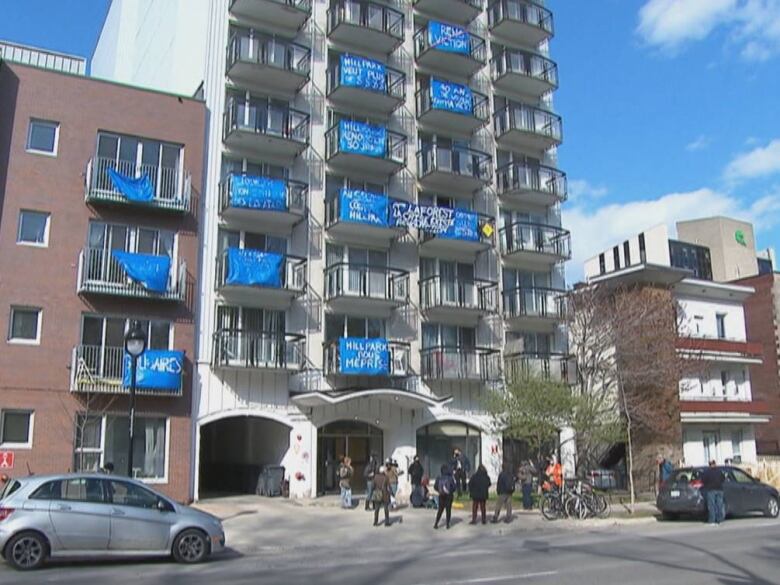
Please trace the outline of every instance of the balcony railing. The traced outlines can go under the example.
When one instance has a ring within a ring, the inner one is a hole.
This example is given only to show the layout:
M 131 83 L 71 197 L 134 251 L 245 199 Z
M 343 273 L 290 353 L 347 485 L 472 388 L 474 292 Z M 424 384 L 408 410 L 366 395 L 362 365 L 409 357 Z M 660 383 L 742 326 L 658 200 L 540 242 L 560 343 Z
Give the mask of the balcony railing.
M 294 12 L 300 16 L 295 18 L 288 15 L 287 17 L 296 27 L 302 25 L 311 14 L 312 10 L 312 0 L 231 0 L 230 5 L 230 11 L 242 15 L 246 14 L 256 20 L 262 20 L 270 15 L 262 9 L 261 5 L 278 6 L 284 15 L 288 12 Z
M 515 318 L 526 317 L 559 320 L 563 319 L 565 314 L 565 306 L 563 296 L 566 294 L 564 290 L 540 287 L 519 287 L 503 291 L 503 310 L 506 318 Z
M 87 247 L 82 250 L 79 257 L 78 278 L 78 293 L 96 294 L 177 301 L 184 300 L 186 288 L 186 263 L 182 262 L 178 264 L 175 259 L 171 259 L 170 271 L 168 276 L 166 290 L 162 292 L 151 291 L 138 282 L 132 280 L 128 274 L 112 253 L 112 250 L 100 247 Z
M 541 55 L 524 51 L 512 49 L 504 49 L 491 58 L 491 78 L 495 83 L 508 75 L 514 75 L 521 76 L 535 82 L 535 86 L 543 90 L 539 94 L 558 87 L 558 68 L 555 62 Z
M 308 47 L 276 37 L 272 37 L 245 30 L 241 30 L 233 33 L 230 38 L 227 51 L 227 67 L 229 71 L 236 63 L 248 63 L 256 65 L 268 66 L 293 73 L 307 79 L 310 71 L 311 51 Z
M 404 17 L 403 13 L 383 4 L 367 1 L 360 2 L 352 0 L 337 0 L 332 2 L 328 11 L 328 34 L 332 35 L 340 25 L 349 25 L 380 33 L 393 39 L 392 45 L 381 48 L 391 50 L 401 44 L 404 39 Z
M 539 29 L 542 38 L 549 38 L 554 32 L 552 12 L 540 4 L 529 0 L 496 0 L 487 7 L 489 28 L 493 29 L 503 22 L 513 22 Z M 538 42 L 537 38 L 533 39 Z
M 567 260 L 571 258 L 571 243 L 570 232 L 560 227 L 556 226 L 526 222 L 516 222 L 500 229 L 499 236 L 502 255 L 509 255 L 524 252 L 548 255 L 561 259 Z
M 496 170 L 497 180 L 497 190 L 499 195 L 506 195 L 520 193 L 536 193 L 545 195 L 560 202 L 566 201 L 568 191 L 566 174 L 555 168 L 543 165 L 537 165 L 517 162 L 505 165 Z
M 409 275 L 407 271 L 380 266 L 364 265 L 348 263 L 341 263 L 329 266 L 325 270 L 325 295 L 327 300 L 343 297 L 385 301 L 401 304 L 407 303 L 409 299 Z
M 416 98 L 417 115 L 420 117 L 433 110 L 438 111 L 457 113 L 462 116 L 472 117 L 484 123 L 488 122 L 489 114 L 489 101 L 487 96 L 475 91 L 471 91 L 472 98 L 471 111 L 467 113 L 463 112 L 456 112 L 447 108 L 444 108 L 436 104 L 431 87 L 426 87 L 417 91 Z
M 492 173 L 493 169 L 492 158 L 489 154 L 474 149 L 463 147 L 456 147 L 448 148 L 429 143 L 423 143 L 417 154 L 418 178 L 423 179 L 428 175 L 435 172 L 447 173 L 477 180 L 487 184 L 492 180 Z
M 484 0 L 413 0 L 413 4 L 417 8 L 452 22 L 469 22 L 479 14 L 484 8 Z
M 505 375 L 507 382 L 529 376 L 536 376 L 546 379 L 563 382 L 568 382 L 570 377 L 569 368 L 569 356 L 561 353 L 549 353 L 522 352 L 505 355 L 504 361 Z
M 560 116 L 546 110 L 525 104 L 521 104 L 513 102 L 494 113 L 494 128 L 497 139 L 513 131 L 531 134 L 543 138 L 545 147 L 559 144 L 562 140 L 562 121 Z
M 294 141 L 304 146 L 308 144 L 309 138 L 309 115 L 304 112 L 288 107 L 280 107 L 273 105 L 253 105 L 230 97 L 228 101 L 224 121 L 224 138 L 237 131 L 263 136 L 269 136 Z
M 284 212 L 302 216 L 306 213 L 308 193 L 308 185 L 302 182 L 284 179 L 284 183 L 286 188 L 285 199 L 285 206 Z M 220 184 L 220 212 L 224 213 L 227 210 L 233 208 L 245 210 L 246 212 L 279 211 L 275 208 L 259 206 L 248 207 L 238 206 L 233 198 L 233 178 L 244 176 L 240 173 L 231 173 L 224 178 Z
M 382 94 L 395 99 L 400 102 L 405 99 L 406 77 L 402 71 L 390 67 L 384 66 L 385 84 L 385 90 Z M 341 87 L 348 87 L 354 89 L 364 90 L 366 96 L 378 93 L 374 89 L 342 84 L 342 71 L 340 62 L 336 59 L 330 66 L 328 70 L 327 85 L 327 95 L 331 95 L 336 90 Z M 370 103 L 365 106 L 370 108 Z
M 498 283 L 480 279 L 469 280 L 444 278 L 439 275 L 434 275 L 420 281 L 420 302 L 422 310 L 428 310 L 443 307 L 458 309 L 474 310 L 487 313 L 497 311 L 498 299 Z
M 488 232 L 483 229 L 486 224 L 494 225 L 494 220 L 492 216 L 478 212 L 467 210 L 458 210 L 466 215 L 476 216 L 475 221 L 479 239 L 477 240 L 470 237 L 464 237 L 458 234 L 434 233 L 433 232 L 420 230 L 422 243 L 432 242 L 443 242 L 448 247 L 457 242 L 481 249 L 492 247 L 494 240 L 494 236 L 493 232 Z
M 289 370 L 302 370 L 305 359 L 305 336 L 281 332 L 226 329 L 215 331 L 213 338 L 213 367 L 219 368 L 266 369 Z
M 501 379 L 501 364 L 500 353 L 499 349 L 456 346 L 440 346 L 421 349 L 421 374 L 424 379 L 431 380 L 495 381 Z
M 736 339 L 700 336 L 686 336 L 682 335 L 676 338 L 675 344 L 677 349 L 692 352 L 698 352 L 710 354 L 737 354 L 743 357 L 751 359 L 763 359 L 763 344 L 756 342 L 752 342 Z
M 191 178 L 189 174 L 183 177 L 178 167 L 166 167 L 148 164 L 139 164 L 134 161 L 117 160 L 113 158 L 97 157 L 88 161 L 85 176 L 85 200 L 89 203 L 101 202 L 132 205 L 142 205 L 167 210 L 181 212 L 189 211 L 191 204 Z M 153 195 L 151 201 L 137 203 L 127 198 L 116 186 L 109 175 L 109 169 L 127 177 L 136 178 L 148 177 L 151 183 Z
M 216 258 L 216 285 L 217 289 L 234 286 L 245 286 L 253 288 L 277 288 L 295 293 L 300 294 L 304 291 L 306 283 L 306 258 L 288 255 L 284 255 L 283 260 L 283 265 L 281 271 L 281 287 L 257 285 L 235 285 L 228 282 L 229 268 L 229 262 L 228 260 L 229 250 L 225 250 Z
M 481 65 L 485 65 L 487 52 L 485 40 L 482 38 L 467 31 L 463 34 L 467 37 L 466 44 L 466 49 L 463 51 L 455 51 L 445 50 L 442 43 L 450 40 L 447 36 L 443 36 L 441 40 L 431 40 L 428 25 L 417 31 L 414 38 L 415 52 L 415 56 L 418 60 L 431 50 L 436 51 L 446 52 L 452 55 L 461 55 Z
M 409 376 L 411 372 L 410 363 L 410 355 L 411 353 L 410 344 L 398 341 L 388 340 L 389 361 L 387 373 L 375 374 L 369 374 L 372 376 L 378 376 L 390 378 L 396 378 Z M 324 367 L 325 375 L 329 376 L 338 375 L 361 375 L 342 372 L 340 361 L 340 340 L 336 339 L 325 344 L 324 349 Z
M 330 159 L 339 154 L 350 155 L 373 158 L 390 162 L 396 165 L 402 166 L 406 164 L 406 152 L 407 140 L 406 136 L 390 130 L 386 130 L 385 144 L 382 155 L 375 156 L 362 153 L 358 147 L 343 148 L 341 137 L 341 125 L 337 123 L 326 132 L 326 158 Z

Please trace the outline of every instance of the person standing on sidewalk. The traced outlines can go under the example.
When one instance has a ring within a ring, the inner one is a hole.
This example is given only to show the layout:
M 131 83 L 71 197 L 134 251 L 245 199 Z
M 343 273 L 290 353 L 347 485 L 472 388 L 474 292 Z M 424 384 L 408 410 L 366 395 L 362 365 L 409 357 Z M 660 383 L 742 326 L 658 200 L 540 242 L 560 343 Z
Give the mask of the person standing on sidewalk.
M 533 479 L 536 475 L 537 471 L 533 464 L 530 460 L 526 460 L 520 467 L 518 471 L 518 479 L 521 485 L 524 510 L 531 510 L 533 506 L 532 489 L 533 491 Z
M 506 512 L 505 522 L 510 524 L 512 517 L 512 499 L 515 488 L 515 478 L 509 469 L 509 465 L 504 465 L 502 472 L 499 475 L 497 482 L 497 493 L 498 497 L 495 512 L 492 520 L 493 524 L 498 522 L 502 508 L 506 507 L 507 513 Z
M 422 482 L 422 478 L 424 474 L 424 470 L 418 455 L 415 455 L 412 464 L 409 466 L 408 471 L 411 483 L 413 488 L 419 488 Z
M 386 527 L 390 526 L 389 512 L 390 498 L 390 491 L 388 478 L 386 474 L 386 466 L 380 466 L 375 474 L 373 478 L 373 489 L 371 498 L 374 509 L 374 517 L 373 526 L 378 526 L 379 522 L 379 513 L 380 509 L 384 509 L 384 523 Z
M 477 514 L 478 508 L 481 512 L 482 525 L 486 524 L 486 502 L 488 498 L 488 493 L 491 481 L 484 466 L 480 463 L 475 474 L 471 478 L 468 485 L 470 496 L 472 500 L 472 519 L 470 524 L 474 525 L 477 521 Z
M 385 463 L 386 472 L 385 472 L 389 483 L 390 497 L 390 504 L 391 508 L 395 509 L 396 503 L 396 497 L 398 488 L 399 474 L 397 464 L 392 459 L 388 458 Z
M 338 471 L 340 491 L 341 495 L 341 507 L 344 509 L 352 509 L 352 500 L 351 479 L 354 471 L 351 465 L 351 460 L 349 457 L 345 456 L 342 461 Z
M 710 460 L 708 468 L 704 470 L 701 477 L 702 485 L 706 498 L 708 517 L 708 523 L 711 525 L 718 525 L 724 520 L 725 512 L 724 506 L 723 487 L 725 480 L 724 474 L 716 465 L 716 460 Z
M 438 529 L 439 522 L 443 513 L 446 512 L 446 528 L 449 529 L 451 524 L 451 513 L 454 493 L 457 488 L 455 480 L 453 476 L 451 466 L 444 464 L 441 467 L 439 476 L 434 483 L 434 489 L 438 492 L 439 496 L 438 506 L 434 529 Z
M 372 499 L 372 494 L 374 487 L 374 483 L 373 479 L 378 469 L 378 463 L 375 454 L 371 453 L 368 462 L 365 467 L 364 472 L 364 478 L 366 482 L 366 487 L 365 510 L 368 511 L 371 504 L 375 509 Z

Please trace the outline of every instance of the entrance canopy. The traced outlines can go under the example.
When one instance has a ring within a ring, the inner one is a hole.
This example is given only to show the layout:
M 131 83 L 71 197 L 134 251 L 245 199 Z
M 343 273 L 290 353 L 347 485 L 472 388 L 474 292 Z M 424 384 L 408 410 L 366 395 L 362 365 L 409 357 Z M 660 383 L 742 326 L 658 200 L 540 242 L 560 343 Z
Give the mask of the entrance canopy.
M 452 400 L 452 396 L 440 398 L 394 389 L 371 389 L 367 390 L 334 392 L 310 392 L 296 395 L 292 399 L 298 406 L 313 407 L 342 404 L 353 400 L 369 398 L 375 398 L 405 408 L 436 407 L 446 404 Z

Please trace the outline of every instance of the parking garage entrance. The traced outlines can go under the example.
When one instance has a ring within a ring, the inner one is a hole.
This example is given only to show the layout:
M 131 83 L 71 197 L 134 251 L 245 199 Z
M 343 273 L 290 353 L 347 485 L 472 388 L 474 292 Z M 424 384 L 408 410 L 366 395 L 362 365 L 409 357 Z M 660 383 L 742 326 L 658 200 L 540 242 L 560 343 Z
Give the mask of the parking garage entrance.
M 339 492 L 338 468 L 340 463 L 340 458 L 345 455 L 351 458 L 354 472 L 351 484 L 353 493 L 363 493 L 366 487 L 363 473 L 371 453 L 375 454 L 379 461 L 383 461 L 383 434 L 381 429 L 365 423 L 354 421 L 338 421 L 321 427 L 318 431 L 318 489 L 319 495 Z

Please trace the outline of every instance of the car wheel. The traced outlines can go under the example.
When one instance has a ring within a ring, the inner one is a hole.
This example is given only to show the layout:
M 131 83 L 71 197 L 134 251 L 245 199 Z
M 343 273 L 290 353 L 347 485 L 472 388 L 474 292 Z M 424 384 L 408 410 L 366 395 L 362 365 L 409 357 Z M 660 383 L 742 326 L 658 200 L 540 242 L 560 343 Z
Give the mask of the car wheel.
M 13 567 L 18 570 L 32 570 L 40 568 L 46 560 L 48 553 L 48 545 L 45 539 L 39 534 L 32 532 L 23 532 L 13 537 L 8 543 L 5 550 L 6 561 Z
M 180 533 L 174 541 L 172 552 L 174 558 L 177 562 L 189 564 L 202 562 L 208 554 L 208 541 L 206 535 L 200 531 L 195 529 L 187 529 Z
M 679 519 L 679 515 L 678 513 L 663 511 L 662 514 L 662 519 L 665 520 L 670 521 L 674 521 Z
M 764 515 L 769 518 L 777 518 L 780 513 L 780 503 L 776 497 L 770 496 L 767 501 L 764 511 Z

